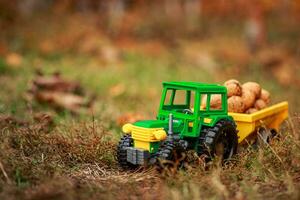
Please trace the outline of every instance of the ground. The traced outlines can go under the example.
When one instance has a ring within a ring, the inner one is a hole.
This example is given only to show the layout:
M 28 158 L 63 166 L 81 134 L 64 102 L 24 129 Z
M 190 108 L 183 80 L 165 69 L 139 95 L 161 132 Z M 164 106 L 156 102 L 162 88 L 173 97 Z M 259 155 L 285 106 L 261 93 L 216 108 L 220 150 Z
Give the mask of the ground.
M 202 39 L 178 39 L 174 45 L 155 39 L 148 39 L 137 41 L 131 37 L 121 37 L 112 39 L 90 28 L 87 37 L 85 32 L 74 36 L 71 28 L 53 33 L 44 30 L 29 31 L 22 27 L 16 27 L 16 32 L 22 32 L 23 38 L 16 36 L 6 52 L 0 58 L 0 110 L 1 114 L 0 155 L 0 199 L 158 199 L 299 199 L 300 178 L 299 103 L 297 93 L 300 87 L 299 70 L 299 61 L 293 52 L 284 46 L 275 46 L 271 44 L 262 48 L 257 53 L 251 53 L 242 37 L 234 35 L 214 36 Z M 245 145 L 233 161 L 223 166 L 219 162 L 204 163 L 190 151 L 191 160 L 184 169 L 163 174 L 158 174 L 155 169 L 139 169 L 135 171 L 124 171 L 119 168 L 115 158 L 116 146 L 121 135 L 121 125 L 127 121 L 155 118 L 161 93 L 161 85 L 163 81 L 179 80 L 205 82 L 222 84 L 228 78 L 235 78 L 241 81 L 257 81 L 272 93 L 272 103 L 287 100 L 290 104 L 290 119 L 284 122 L 278 137 L 267 147 L 258 149 Z M 96 101 L 91 109 L 75 115 L 66 111 L 56 111 L 48 105 L 40 104 L 33 100 L 28 100 L 26 93 L 37 69 L 41 70 L 47 75 L 59 70 L 64 78 L 79 81 L 88 95 L 96 94 Z M 81 24 L 83 30 L 88 29 L 74 16 L 71 27 Z M 39 113 L 48 113 L 51 118 L 36 118 Z M 44 31 L 51 36 L 38 37 Z M 62 48 L 71 45 L 70 49 Z M 54 25 L 50 23 L 49 30 Z

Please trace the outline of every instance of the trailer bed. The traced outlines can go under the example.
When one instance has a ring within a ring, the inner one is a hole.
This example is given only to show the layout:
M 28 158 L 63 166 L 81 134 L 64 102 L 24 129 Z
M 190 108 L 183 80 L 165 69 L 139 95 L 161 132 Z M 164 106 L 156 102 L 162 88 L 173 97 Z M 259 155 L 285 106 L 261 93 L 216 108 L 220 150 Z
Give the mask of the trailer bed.
M 234 113 L 229 112 L 228 114 L 233 117 L 237 125 L 239 139 L 238 141 L 239 143 L 243 142 L 246 138 L 257 131 L 259 127 L 265 127 L 269 129 L 275 129 L 277 132 L 279 128 L 281 123 L 288 117 L 288 102 L 285 101 L 266 108 L 256 112 L 252 114 Z

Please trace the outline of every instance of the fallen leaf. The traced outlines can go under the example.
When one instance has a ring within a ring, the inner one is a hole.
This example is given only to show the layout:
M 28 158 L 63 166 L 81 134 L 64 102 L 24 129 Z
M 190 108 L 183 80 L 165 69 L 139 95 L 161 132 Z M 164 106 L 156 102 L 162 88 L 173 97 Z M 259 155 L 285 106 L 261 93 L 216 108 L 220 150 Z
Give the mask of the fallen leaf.
M 262 49 L 257 53 L 256 58 L 261 65 L 267 70 L 271 69 L 278 66 L 282 64 L 287 60 L 288 60 L 290 56 L 289 56 L 287 52 L 281 48 L 269 47 L 268 48 Z
M 79 93 L 81 90 L 79 83 L 72 81 L 63 80 L 59 74 L 56 74 L 49 77 L 42 76 L 38 76 L 37 78 L 33 80 L 34 86 L 35 86 L 39 89 L 45 90 L 56 91 L 64 92 Z
M 5 59 L 5 60 L 7 64 L 8 65 L 12 67 L 18 67 L 22 64 L 22 60 L 23 60 L 22 56 L 16 53 L 11 53 L 7 55 Z
M 47 103 L 54 107 L 54 108 L 61 109 L 65 109 L 70 111 L 74 113 L 78 113 L 80 112 L 80 108 L 87 105 L 88 103 L 85 99 L 84 97 L 78 95 L 67 93 L 60 92 L 46 91 L 40 91 L 35 94 L 35 98 L 40 102 L 43 103 Z
M 284 64 L 278 66 L 272 70 L 272 72 L 274 76 L 281 85 L 288 86 L 290 85 L 295 81 L 294 74 L 296 74 L 294 69 L 293 69 L 292 65 L 288 63 L 284 63 Z
M 114 63 L 118 61 L 120 57 L 120 53 L 119 52 L 115 47 L 106 45 L 107 46 L 102 46 L 100 50 L 100 55 L 103 60 L 108 63 Z
M 118 117 L 117 121 L 116 122 L 118 126 L 121 126 L 127 123 L 133 123 L 137 121 L 145 119 L 145 116 L 142 115 L 137 113 L 126 113 Z
M 47 40 L 42 41 L 39 45 L 39 49 L 41 53 L 47 54 L 55 52 L 55 50 L 57 47 L 55 45 L 55 41 Z
M 114 97 L 119 96 L 125 92 L 125 88 L 126 89 L 124 84 L 120 83 L 121 84 L 118 84 L 110 88 L 109 92 L 112 97 Z
M 31 101 L 36 100 L 37 102 L 47 104 L 52 107 L 58 110 L 68 110 L 73 113 L 76 114 L 81 112 L 88 108 L 92 108 L 93 103 L 96 98 L 94 96 L 90 96 L 87 98 L 84 94 L 83 90 L 78 82 L 66 80 L 61 77 L 59 73 L 55 73 L 50 76 L 44 76 L 42 72 L 37 71 L 37 77 L 32 81 L 27 93 L 24 97 L 27 101 Z

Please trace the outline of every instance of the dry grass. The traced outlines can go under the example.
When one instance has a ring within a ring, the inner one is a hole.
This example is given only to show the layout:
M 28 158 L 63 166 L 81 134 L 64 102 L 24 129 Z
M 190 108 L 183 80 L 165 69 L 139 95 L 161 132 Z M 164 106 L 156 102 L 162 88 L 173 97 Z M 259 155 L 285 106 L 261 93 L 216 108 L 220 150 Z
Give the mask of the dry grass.
M 250 146 L 243 149 L 233 161 L 222 167 L 217 161 L 205 164 L 196 159 L 188 163 L 186 169 L 165 175 L 157 174 L 156 170 L 151 168 L 143 170 L 131 171 L 126 172 L 119 169 L 115 159 L 115 152 L 116 140 L 111 133 L 94 123 L 85 123 L 68 125 L 55 128 L 48 134 L 37 129 L 33 129 L 28 126 L 17 127 L 13 125 L 2 127 L 0 142 L 1 173 L 0 178 L 1 199 L 72 199 L 76 198 L 83 199 L 87 198 L 92 199 L 163 199 L 167 198 L 174 199 L 277 199 L 287 198 L 294 199 L 299 198 L 300 178 L 300 141 L 295 138 L 299 136 L 299 131 L 292 126 L 299 125 L 299 119 L 296 115 L 290 122 L 285 125 L 278 138 L 265 148 L 256 150 Z

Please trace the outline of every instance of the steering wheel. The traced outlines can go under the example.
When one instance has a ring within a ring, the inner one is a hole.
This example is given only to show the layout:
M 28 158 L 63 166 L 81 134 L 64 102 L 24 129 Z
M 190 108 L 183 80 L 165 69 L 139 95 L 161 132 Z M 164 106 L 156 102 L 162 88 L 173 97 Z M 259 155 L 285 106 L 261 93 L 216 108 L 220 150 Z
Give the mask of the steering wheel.
M 193 111 L 190 109 L 184 109 L 183 112 L 185 114 L 193 114 Z

